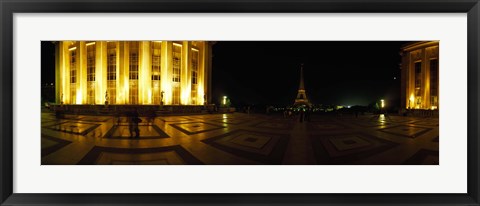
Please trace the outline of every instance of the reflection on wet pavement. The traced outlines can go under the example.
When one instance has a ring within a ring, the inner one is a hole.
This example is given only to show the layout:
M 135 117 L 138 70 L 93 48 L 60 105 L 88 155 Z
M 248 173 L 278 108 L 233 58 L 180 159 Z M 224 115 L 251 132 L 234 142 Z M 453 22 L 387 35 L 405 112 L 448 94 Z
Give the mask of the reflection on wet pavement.
M 175 165 L 188 164 L 228 165 L 277 164 L 288 164 L 292 165 L 307 164 L 380 165 L 420 164 L 439 165 L 439 129 L 438 118 L 430 118 L 362 115 L 357 118 L 350 116 L 313 115 L 310 122 L 301 122 L 295 119 L 286 119 L 279 115 L 246 114 L 240 113 L 173 116 L 159 116 L 152 122 L 142 117 L 142 122 L 138 126 L 139 137 L 137 139 L 126 119 L 106 116 L 66 115 L 64 119 L 56 119 L 52 113 L 42 113 L 42 165 L 73 164 L 113 164 L 128 165 L 151 164 L 156 165 L 171 164 Z

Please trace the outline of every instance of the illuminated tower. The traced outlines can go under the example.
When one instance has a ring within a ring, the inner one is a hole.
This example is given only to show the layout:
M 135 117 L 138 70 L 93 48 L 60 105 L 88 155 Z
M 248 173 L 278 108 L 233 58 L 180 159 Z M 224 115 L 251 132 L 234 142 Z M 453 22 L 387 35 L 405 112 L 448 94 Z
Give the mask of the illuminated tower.
M 303 69 L 303 64 L 301 64 L 300 77 L 300 83 L 297 96 L 295 100 L 294 106 L 295 105 L 308 105 L 309 103 L 308 99 L 307 98 L 304 86 Z

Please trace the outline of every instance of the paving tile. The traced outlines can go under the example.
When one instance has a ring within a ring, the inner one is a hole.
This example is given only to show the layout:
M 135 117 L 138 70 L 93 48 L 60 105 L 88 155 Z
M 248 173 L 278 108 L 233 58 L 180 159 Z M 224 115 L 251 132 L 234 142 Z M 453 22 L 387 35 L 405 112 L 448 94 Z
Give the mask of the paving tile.
M 294 118 L 285 118 L 281 115 L 272 114 L 268 115 L 239 113 L 165 116 L 158 116 L 155 121 L 147 122 L 144 117 L 138 126 L 140 135 L 138 139 L 131 137 L 128 119 L 120 117 L 77 115 L 69 115 L 59 120 L 51 113 L 42 113 L 41 130 L 42 165 L 73 164 L 102 164 L 125 165 L 151 164 L 155 165 L 170 164 L 176 165 L 191 164 L 234 165 L 251 164 L 288 164 L 292 165 L 311 164 L 338 165 L 370 164 L 397 165 L 402 164 L 425 165 L 438 165 L 440 161 L 438 154 L 439 145 L 438 118 L 421 118 L 396 116 L 362 115 L 358 116 L 312 115 L 311 120 L 303 123 Z

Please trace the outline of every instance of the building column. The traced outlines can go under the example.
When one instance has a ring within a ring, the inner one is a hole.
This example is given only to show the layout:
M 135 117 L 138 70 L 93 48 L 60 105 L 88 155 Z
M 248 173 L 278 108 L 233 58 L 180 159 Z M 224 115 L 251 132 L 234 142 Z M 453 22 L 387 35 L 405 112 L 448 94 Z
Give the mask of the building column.
M 96 83 L 95 92 L 95 103 L 98 104 L 105 104 L 106 99 L 105 98 L 105 94 L 107 90 L 107 58 L 108 60 L 107 51 L 107 42 L 103 41 L 97 41 L 95 44 L 96 49 L 95 52 L 95 79 Z
M 187 41 L 183 41 L 182 43 L 182 47 L 181 76 L 180 89 L 181 93 L 180 95 L 181 105 L 190 105 L 191 103 L 191 97 L 190 99 L 191 93 L 191 51 L 190 53 L 191 47 L 191 42 Z
M 78 64 L 79 66 L 77 72 L 77 100 L 76 104 L 86 104 L 87 94 L 87 52 L 86 45 L 84 41 L 81 41 L 77 43 L 78 58 L 79 58 Z
M 61 64 L 62 70 L 61 68 L 62 82 L 62 90 L 61 97 L 63 93 L 63 100 L 64 104 L 73 104 L 70 100 L 70 57 L 69 46 L 70 42 L 61 42 L 60 50 L 61 56 Z
M 205 91 L 206 91 L 204 87 L 205 85 L 205 70 L 206 66 L 205 57 L 205 50 L 206 46 L 204 45 L 208 42 L 199 42 L 198 50 L 199 55 L 198 64 L 198 75 L 197 82 L 198 80 L 197 97 L 197 105 L 203 105 L 205 102 L 205 97 L 204 99 Z
M 173 58 L 172 60 L 173 54 L 173 42 L 162 41 L 162 45 L 161 66 L 162 64 L 161 71 L 161 89 L 164 93 L 164 104 L 167 105 L 171 105 L 172 103 L 172 80 L 173 62 Z
M 151 84 L 152 86 L 151 77 L 151 46 L 150 41 L 142 41 L 139 45 L 139 71 L 138 86 L 139 104 L 152 104 L 152 89 Z

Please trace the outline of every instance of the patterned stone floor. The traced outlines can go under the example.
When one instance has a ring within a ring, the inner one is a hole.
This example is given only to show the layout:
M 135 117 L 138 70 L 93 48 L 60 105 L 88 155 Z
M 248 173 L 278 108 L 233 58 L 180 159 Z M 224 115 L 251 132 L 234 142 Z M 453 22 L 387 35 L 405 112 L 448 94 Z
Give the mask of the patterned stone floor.
M 279 115 L 245 114 L 241 113 L 180 116 L 162 116 L 149 123 L 144 117 L 139 125 L 140 138 L 131 138 L 128 123 L 124 117 L 119 120 L 113 117 L 99 116 L 68 115 L 63 119 L 56 119 L 52 113 L 42 113 L 41 149 L 42 165 L 107 164 L 129 165 L 150 164 L 156 165 L 165 164 L 182 165 L 180 164 L 233 165 L 272 164 L 303 165 L 319 164 L 336 165 L 439 165 L 439 118 L 419 118 L 411 117 L 367 115 L 358 117 L 348 116 L 313 115 L 311 121 L 302 123 L 295 119 L 286 119 Z

